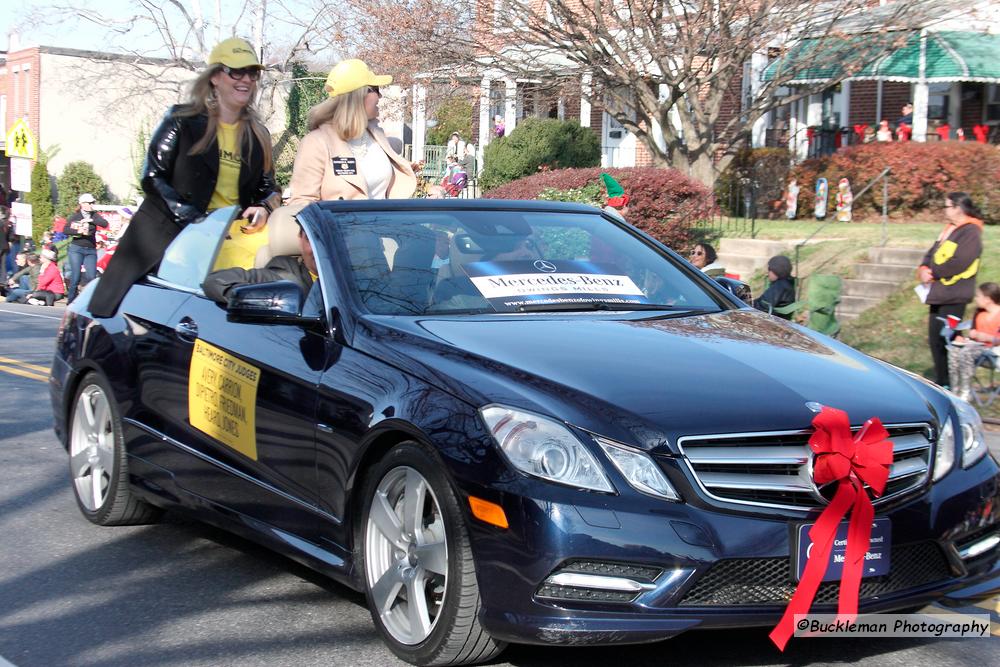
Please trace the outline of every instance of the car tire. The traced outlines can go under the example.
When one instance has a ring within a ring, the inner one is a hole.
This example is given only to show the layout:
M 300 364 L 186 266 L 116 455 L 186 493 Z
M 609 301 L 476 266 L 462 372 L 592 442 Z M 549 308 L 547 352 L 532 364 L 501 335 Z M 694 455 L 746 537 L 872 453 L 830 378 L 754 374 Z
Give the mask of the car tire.
M 417 442 L 405 442 L 393 448 L 374 466 L 364 480 L 362 513 L 358 525 L 356 548 L 358 569 L 364 579 L 367 602 L 374 622 L 384 641 L 397 656 L 415 665 L 461 665 L 488 661 L 500 653 L 507 645 L 491 638 L 479 624 L 480 597 L 469 539 L 459 501 L 434 453 Z M 411 598 L 420 604 L 411 605 Z
M 129 488 L 127 458 L 125 454 L 121 423 L 117 405 L 105 378 L 95 373 L 89 373 L 81 382 L 75 396 L 70 418 L 68 450 L 73 490 L 78 506 L 85 517 L 94 524 L 105 526 L 145 524 L 155 521 L 161 513 L 159 509 L 134 496 Z

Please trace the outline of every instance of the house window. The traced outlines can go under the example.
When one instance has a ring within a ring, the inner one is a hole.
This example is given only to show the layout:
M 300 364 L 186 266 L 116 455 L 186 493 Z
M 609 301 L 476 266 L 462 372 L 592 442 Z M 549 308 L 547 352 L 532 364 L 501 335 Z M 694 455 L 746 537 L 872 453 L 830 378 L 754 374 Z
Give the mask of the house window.
M 1000 84 L 987 84 L 986 89 L 985 117 L 987 121 L 1000 121 Z
M 949 95 L 951 88 L 951 83 L 932 83 L 928 85 L 928 108 L 927 117 L 929 120 L 938 119 L 946 122 L 948 117 L 949 107 Z

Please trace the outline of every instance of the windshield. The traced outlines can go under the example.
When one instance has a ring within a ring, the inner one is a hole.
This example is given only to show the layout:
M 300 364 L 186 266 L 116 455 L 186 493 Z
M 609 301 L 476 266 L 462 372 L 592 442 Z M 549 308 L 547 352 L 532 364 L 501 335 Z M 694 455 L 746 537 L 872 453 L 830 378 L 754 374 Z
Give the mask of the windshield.
M 340 263 L 351 289 L 368 310 L 376 314 L 403 315 L 591 310 L 654 310 L 697 311 L 718 310 L 721 303 L 674 262 L 623 229 L 598 215 L 569 212 L 454 210 L 423 210 L 328 212 L 337 252 L 347 260 Z

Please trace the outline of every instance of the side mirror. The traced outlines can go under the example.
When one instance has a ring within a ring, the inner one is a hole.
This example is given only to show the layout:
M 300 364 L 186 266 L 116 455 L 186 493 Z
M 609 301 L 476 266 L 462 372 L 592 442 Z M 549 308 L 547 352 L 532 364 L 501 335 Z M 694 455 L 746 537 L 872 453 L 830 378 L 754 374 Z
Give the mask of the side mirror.
M 722 276 L 719 276 L 713 279 L 737 298 L 749 305 L 751 304 L 753 299 L 751 289 L 748 284 L 739 280 Z
M 227 313 L 229 320 L 236 321 L 270 323 L 301 324 L 319 321 L 320 317 L 303 317 L 301 313 L 305 297 L 300 286 L 290 281 L 275 281 L 271 282 L 233 286 L 228 293 Z

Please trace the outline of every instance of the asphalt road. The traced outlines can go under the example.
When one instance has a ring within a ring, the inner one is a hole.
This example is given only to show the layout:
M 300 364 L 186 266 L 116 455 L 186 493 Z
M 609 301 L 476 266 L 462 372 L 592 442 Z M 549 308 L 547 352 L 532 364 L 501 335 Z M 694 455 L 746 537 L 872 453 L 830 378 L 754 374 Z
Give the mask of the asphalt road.
M 79 515 L 70 488 L 66 455 L 53 436 L 45 372 L 50 362 L 61 309 L 0 304 L 0 384 L 4 401 L 0 423 L 0 666 L 37 667 L 71 666 L 188 667 L 227 665 L 281 667 L 401 665 L 378 639 L 362 597 L 252 543 L 169 513 L 159 525 L 123 528 L 98 528 Z M 754 630 L 692 632 L 667 642 L 644 646 L 601 648 L 510 647 L 495 665 L 507 666 L 708 665 L 863 665 L 931 667 L 966 665 L 977 667 L 1000 664 L 1000 639 L 794 639 L 784 655 L 773 649 L 763 628 Z M 994 622 L 1000 621 L 1000 609 L 996 600 L 966 611 L 993 614 Z M 1000 457 L 1000 434 L 992 434 L 992 449 Z

